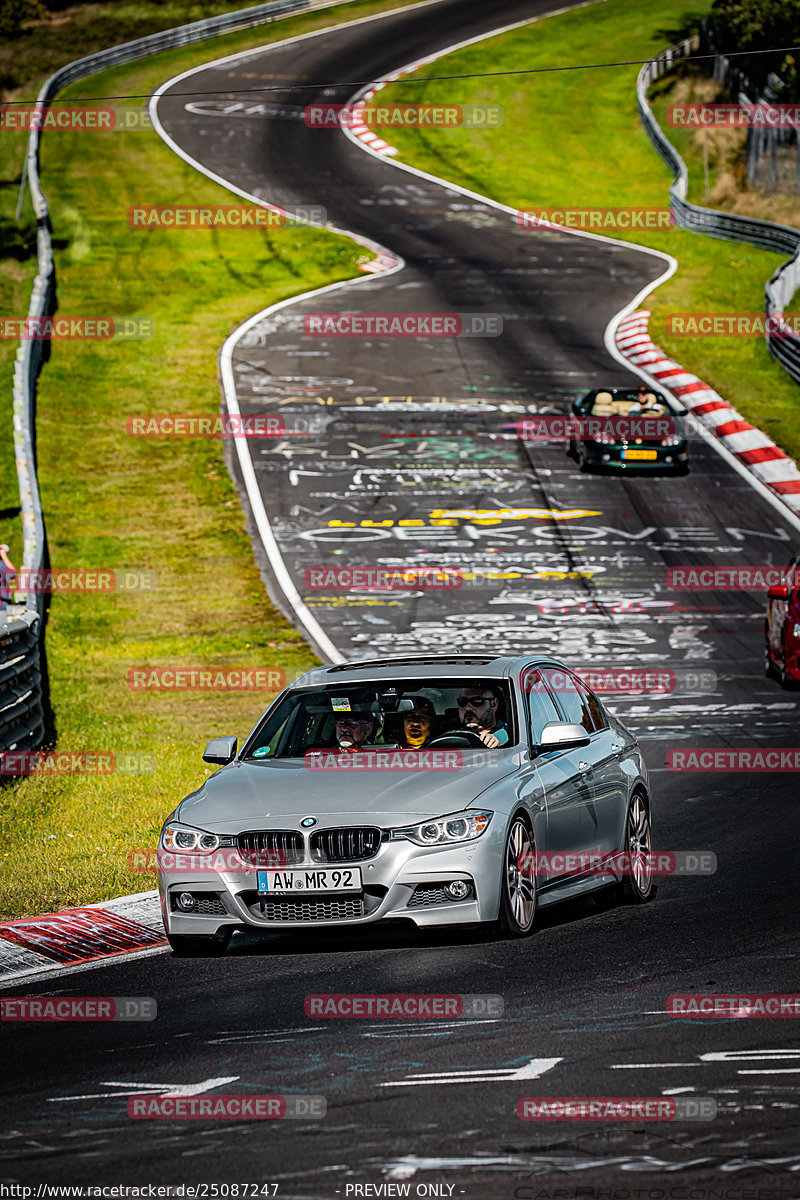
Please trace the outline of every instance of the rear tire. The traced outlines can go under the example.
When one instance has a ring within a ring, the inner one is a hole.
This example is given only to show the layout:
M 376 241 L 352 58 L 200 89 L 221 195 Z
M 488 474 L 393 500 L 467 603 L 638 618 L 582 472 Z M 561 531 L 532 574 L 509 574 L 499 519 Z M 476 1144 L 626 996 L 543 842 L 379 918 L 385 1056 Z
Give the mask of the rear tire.
M 780 685 L 785 688 L 790 687 L 792 682 L 787 672 L 786 660 L 787 656 L 785 634 L 781 640 L 781 661 L 777 668 L 777 675 Z
M 529 825 L 520 813 L 512 821 L 507 836 L 503 856 L 501 883 L 500 914 L 493 926 L 494 935 L 503 938 L 520 938 L 529 936 L 534 930 L 537 906 L 535 858 L 535 844 Z
M 227 928 L 222 935 L 206 936 L 172 935 L 167 933 L 167 939 L 172 950 L 176 957 L 218 957 L 224 954 L 229 944 L 233 931 Z
M 768 632 L 765 628 L 765 675 L 769 678 L 777 678 L 777 672 L 771 652 Z

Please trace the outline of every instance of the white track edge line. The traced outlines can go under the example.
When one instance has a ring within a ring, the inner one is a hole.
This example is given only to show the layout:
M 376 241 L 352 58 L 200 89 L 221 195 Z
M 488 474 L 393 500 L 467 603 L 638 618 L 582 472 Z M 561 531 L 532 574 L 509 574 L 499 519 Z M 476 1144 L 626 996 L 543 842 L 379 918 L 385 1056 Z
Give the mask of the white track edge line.
M 258 485 L 247 439 L 235 438 L 236 450 L 248 497 L 263 546 L 277 581 L 298 620 L 318 650 L 333 663 L 340 663 L 346 660 L 299 596 L 276 541 Z M 324 34 L 332 28 L 341 29 L 441 2 L 439 0 L 424 0 L 419 4 L 411 5 L 287 38 L 256 49 L 233 54 L 198 65 L 174 76 L 156 89 L 149 102 L 149 115 L 155 131 L 172 151 L 196 170 L 228 190 L 272 211 L 280 211 L 278 207 L 236 186 L 189 155 L 165 130 L 158 116 L 158 101 L 166 91 L 190 76 L 227 63 Z M 320 226 L 304 221 L 313 228 L 322 228 L 347 237 L 378 255 L 382 255 L 394 261 L 395 265 L 377 274 L 358 276 L 292 296 L 267 307 L 246 320 L 226 338 L 220 351 L 220 366 L 225 403 L 231 415 L 240 415 L 232 364 L 232 356 L 237 343 L 255 324 L 285 306 L 344 287 L 369 284 L 375 278 L 382 278 L 403 269 L 405 263 L 399 255 L 363 236 L 331 225 Z
M 0 991 L 7 987 L 21 986 L 80 973 L 103 967 L 167 953 L 170 949 L 169 944 L 138 950 L 121 951 L 107 954 L 88 962 L 45 965 L 22 969 L 0 975 Z
M 644 297 L 669 279 L 678 268 L 678 260 L 663 251 L 618 239 L 609 238 L 589 232 L 556 227 L 559 231 L 604 242 L 613 245 L 623 245 L 667 260 L 669 265 L 662 275 L 642 289 L 637 296 L 611 319 L 604 333 L 604 340 L 609 353 L 627 369 L 643 378 L 652 386 L 666 393 L 676 406 L 684 407 L 668 388 L 644 370 L 637 367 L 618 350 L 613 335 L 619 323 L 635 309 Z M 256 55 L 265 51 L 326 32 L 331 26 L 310 32 L 254 49 L 215 59 L 175 76 L 153 93 L 149 105 L 150 118 L 157 133 L 170 148 L 190 165 L 225 188 L 264 207 L 277 211 L 276 207 L 236 187 L 203 166 L 182 151 L 172 140 L 163 128 L 157 116 L 157 102 L 165 90 L 185 78 L 204 69 L 214 69 L 230 61 Z M 226 402 L 230 410 L 231 397 L 235 406 L 235 415 L 239 414 L 230 361 L 235 344 L 254 323 L 285 305 L 353 283 L 369 283 L 371 276 L 364 279 L 357 277 L 289 298 L 265 309 L 250 318 L 226 339 L 221 350 L 223 375 L 230 369 L 231 394 L 225 388 Z M 257 485 L 255 489 L 264 524 L 262 528 L 255 505 L 253 506 L 262 540 L 266 537 L 275 549 L 276 560 L 272 559 L 267 543 L 265 547 L 275 571 L 277 562 L 298 602 L 307 615 L 301 620 L 311 634 L 310 625 L 319 631 L 314 638 L 321 648 L 327 645 L 327 653 L 332 655 L 334 663 L 345 660 L 299 598 L 277 547 Z M 800 519 L 767 485 L 762 482 L 706 429 L 698 425 L 697 432 L 784 517 L 800 532 Z M 367 153 L 372 153 L 382 161 L 426 179 L 502 211 L 515 214 L 516 210 L 468 189 L 377 153 L 354 136 L 350 140 Z M 448 47 L 429 58 L 418 60 L 409 67 L 400 69 L 386 79 L 394 79 L 418 65 L 432 61 L 478 41 L 485 40 L 521 26 L 576 10 L 603 0 L 585 0 L 584 4 L 572 6 L 510 25 Z M 141 957 L 165 952 L 165 947 L 108 956 L 96 962 L 71 967 L 67 965 L 57 969 L 35 968 L 3 977 L 2 982 L 24 975 L 36 974 L 40 978 L 43 970 L 48 976 L 87 970 L 117 958 Z M 439 0 L 422 0 L 417 4 L 407 5 L 384 13 L 336 24 L 335 28 L 343 28 L 439 2 Z M 341 233 L 374 251 L 376 245 L 356 234 L 330 227 L 330 231 Z M 405 264 L 401 258 L 397 266 L 381 273 L 381 277 L 400 271 Z M 243 448 L 239 444 L 243 439 L 235 439 L 244 473 Z M 374 84 L 369 84 L 351 99 L 350 105 Z M 255 474 L 249 452 L 246 459 L 255 484 Z M 381 248 L 381 252 L 398 260 L 398 254 Z M 289 593 L 285 594 L 300 618 L 300 614 Z M 350 137 L 350 130 L 343 128 L 345 135 Z M 253 499 L 248 487 L 248 494 L 252 505 Z
M 800 533 L 800 515 L 796 514 L 768 485 L 764 483 L 724 445 L 722 441 L 697 418 L 693 425 L 694 430 L 736 471 L 796 530 Z M 667 386 L 643 368 L 635 365 L 618 350 L 615 343 L 615 333 L 619 322 L 633 310 L 649 289 L 645 290 L 610 322 L 606 330 L 606 347 L 612 355 L 655 388 L 663 392 L 679 408 L 685 407 L 680 398 L 675 396 Z
M 672 255 L 654 248 L 581 230 L 575 230 L 564 227 L 554 227 L 557 231 L 610 244 L 628 247 L 666 260 L 669 265 L 662 275 L 647 285 L 609 321 L 604 334 L 604 342 L 611 356 L 635 374 L 666 394 L 677 407 L 684 407 L 668 388 L 624 356 L 616 347 L 614 336 L 618 324 L 635 309 L 644 297 L 666 282 L 678 270 L 679 263 Z M 800 532 L 800 517 L 728 450 L 717 438 L 699 425 L 698 433 L 777 511 Z M 343 133 L 365 153 L 371 154 L 399 169 L 441 185 L 460 194 L 479 201 L 501 211 L 515 215 L 517 210 L 448 180 L 443 180 L 408 164 L 377 154 L 356 138 L 350 136 L 350 131 L 344 126 Z M 419 66 L 474 43 L 504 33 L 505 29 L 457 43 L 426 59 L 417 60 L 412 66 Z M 585 0 L 585 4 L 577 5 L 509 26 L 509 29 L 573 11 L 598 0 Z M 369 84 L 355 94 L 348 103 L 355 104 L 373 84 Z M 401 68 L 386 79 L 395 79 L 407 69 Z

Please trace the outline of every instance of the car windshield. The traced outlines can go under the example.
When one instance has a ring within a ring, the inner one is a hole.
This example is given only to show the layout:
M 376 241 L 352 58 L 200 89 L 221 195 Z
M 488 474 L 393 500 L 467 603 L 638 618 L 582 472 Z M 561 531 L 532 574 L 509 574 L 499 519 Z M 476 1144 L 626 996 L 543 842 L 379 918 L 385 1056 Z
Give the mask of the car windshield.
M 242 756 L 247 759 L 299 758 L 314 750 L 330 749 L 355 753 L 361 748 L 377 749 L 422 748 L 431 744 L 499 750 L 516 742 L 508 682 L 502 681 L 423 679 L 355 685 L 338 682 L 320 689 L 305 689 L 289 692 L 259 726 L 243 748 Z M 481 734 L 493 734 L 488 746 Z
M 651 391 L 641 392 L 637 389 L 626 389 L 620 388 L 613 393 L 599 392 L 595 395 L 591 403 L 591 414 L 606 415 L 626 415 L 631 408 L 637 409 L 643 406 L 647 411 L 651 411 L 656 414 L 665 414 L 670 412 L 662 393 Z

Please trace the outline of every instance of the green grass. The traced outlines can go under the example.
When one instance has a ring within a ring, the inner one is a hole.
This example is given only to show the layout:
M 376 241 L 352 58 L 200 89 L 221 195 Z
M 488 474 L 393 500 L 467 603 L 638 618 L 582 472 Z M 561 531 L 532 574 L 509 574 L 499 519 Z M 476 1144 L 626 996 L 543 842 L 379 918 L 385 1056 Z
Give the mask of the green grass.
M 283 297 L 359 273 L 359 263 L 370 256 L 347 239 L 303 226 L 264 231 L 132 231 L 125 215 L 130 204 L 229 203 L 232 195 L 194 172 L 151 132 L 44 135 L 41 176 L 49 198 L 57 250 L 59 310 L 62 314 L 146 314 L 155 322 L 155 336 L 139 342 L 58 342 L 40 380 L 37 428 L 40 483 L 53 565 L 152 570 L 158 585 L 147 593 L 53 595 L 46 640 L 59 749 L 134 752 L 155 756 L 157 771 L 138 774 L 34 776 L 6 785 L 1 794 L 2 914 L 5 918 L 41 912 L 153 887 L 153 877 L 130 873 L 126 856 L 135 848 L 153 845 L 162 820 L 208 772 L 199 758 L 206 741 L 217 734 L 247 734 L 272 694 L 250 692 L 157 694 L 130 690 L 126 677 L 131 667 L 279 668 L 290 677 L 317 661 L 300 635 L 269 602 L 254 562 L 242 512 L 216 440 L 150 440 L 126 436 L 126 417 L 137 413 L 210 414 L 218 412 L 217 351 L 225 336 L 248 315 Z M 157 83 L 195 63 L 322 24 L 325 14 L 314 14 L 103 73 L 70 89 L 73 95 L 148 94 Z M 4 262 L 0 276 L 6 312 L 27 312 L 31 263 Z M 335 10 L 338 20 L 382 6 L 359 4 Z M 4 475 L 2 501 L 16 500 L 15 475 Z M 6 384 L 14 344 L 3 343 Z M 0 531 L 20 559 L 6 520 Z
M 381 102 L 502 104 L 504 125 L 490 131 L 464 128 L 410 129 L 386 128 L 382 134 L 399 150 L 401 160 L 518 209 L 626 207 L 666 208 L 671 175 L 643 131 L 636 107 L 636 66 L 436 81 L 428 76 L 535 70 L 544 67 L 646 59 L 674 40 L 675 32 L 709 11 L 695 0 L 666 0 L 650 12 L 637 0 L 611 0 L 556 16 L 466 48 L 426 66 L 407 82 L 390 85 L 379 94 Z M 622 238 L 666 251 L 679 259 L 679 272 L 644 303 L 652 308 L 651 335 L 670 355 L 706 381 L 795 458 L 800 456 L 799 388 L 769 356 L 764 339 L 666 337 L 664 321 L 672 311 L 763 312 L 764 286 L 783 256 L 674 229 L 661 232 L 620 232 Z M 702 177 L 690 175 L 690 197 L 702 203 Z M 663 90 L 659 104 L 662 116 L 668 99 Z
M 35 98 L 44 80 L 61 65 L 106 47 L 238 7 L 221 0 L 167 0 L 163 3 L 116 0 L 112 2 L 79 4 L 55 15 L 52 20 L 26 27 L 19 39 L 0 44 L 0 90 L 3 100 Z M 353 3 L 236 32 L 197 45 L 160 54 L 133 68 L 104 72 L 63 91 L 59 97 L 132 93 L 148 95 L 158 83 L 196 64 L 303 32 L 401 6 L 404 0 L 357 0 Z M 36 225 L 28 195 L 18 224 L 15 215 L 26 143 L 24 134 L 2 130 L 0 134 L 0 314 L 19 316 L 27 313 L 36 270 Z M 62 133 L 43 136 L 42 185 L 50 203 L 56 248 L 66 249 L 74 263 L 82 251 L 90 222 L 85 219 L 85 206 L 70 204 L 70 211 L 64 212 L 53 168 L 64 159 L 51 144 L 57 139 L 69 152 L 68 170 L 93 165 L 103 171 L 101 157 L 113 145 L 115 157 L 122 135 L 95 144 L 93 135 L 69 138 Z M 0 541 L 10 544 L 15 565 L 21 560 L 22 526 L 18 513 L 19 496 L 12 438 L 0 436 Z M 0 431 L 12 430 L 11 384 L 17 341 L 0 339 Z M 147 134 L 137 133 L 129 136 L 148 141 Z M 57 264 L 60 271 L 64 256 L 58 255 Z M 65 292 L 60 293 L 63 312 Z

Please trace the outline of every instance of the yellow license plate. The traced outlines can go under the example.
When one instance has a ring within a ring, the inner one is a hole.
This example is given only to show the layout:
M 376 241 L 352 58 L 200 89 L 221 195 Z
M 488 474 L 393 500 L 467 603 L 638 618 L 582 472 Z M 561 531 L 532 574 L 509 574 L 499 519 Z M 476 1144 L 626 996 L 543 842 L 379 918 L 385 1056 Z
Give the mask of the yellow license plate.
M 624 453 L 625 460 L 653 460 L 657 459 L 657 451 L 653 450 L 627 449 Z

